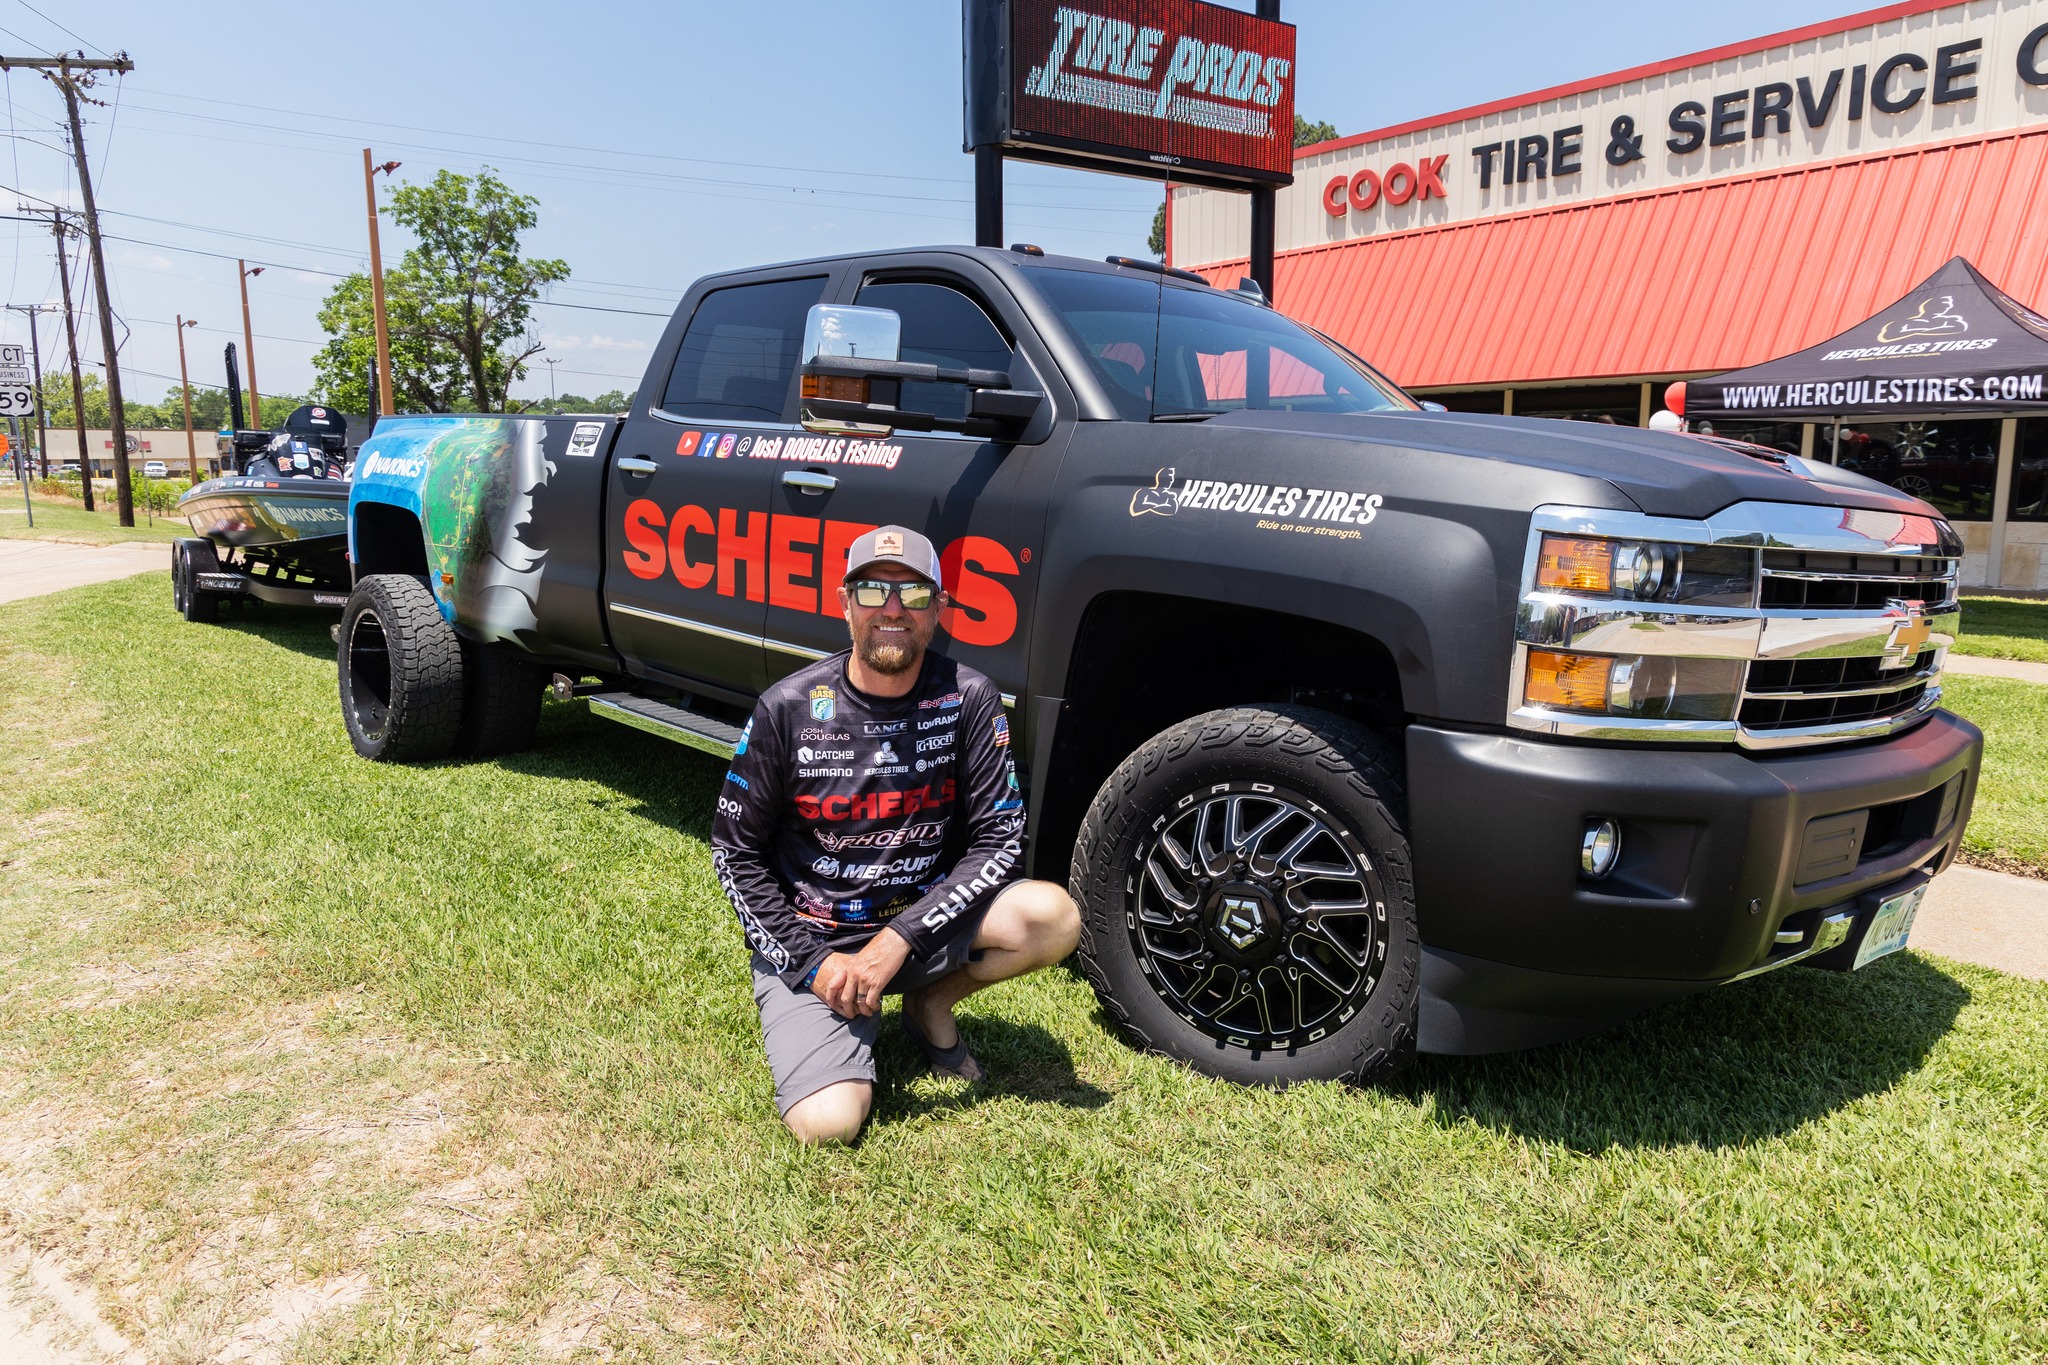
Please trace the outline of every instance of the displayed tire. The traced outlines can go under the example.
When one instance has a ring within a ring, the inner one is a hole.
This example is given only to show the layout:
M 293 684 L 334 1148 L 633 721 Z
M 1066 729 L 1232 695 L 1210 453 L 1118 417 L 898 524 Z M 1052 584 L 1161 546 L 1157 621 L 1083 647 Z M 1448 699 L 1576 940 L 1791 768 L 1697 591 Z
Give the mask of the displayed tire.
M 202 572 L 214 572 L 219 570 L 218 554 L 211 542 L 198 538 L 184 538 L 173 543 L 172 558 L 174 608 L 189 622 L 210 622 L 217 618 L 220 595 L 198 587 L 197 575 Z
M 1373 733 L 1352 721 L 1306 707 L 1224 709 L 1195 717 L 1158 734 L 1123 762 L 1099 790 L 1083 823 L 1073 856 L 1071 886 L 1084 912 L 1078 962 L 1116 1029 L 1132 1044 L 1237 1083 L 1278 1085 L 1317 1080 L 1369 1083 L 1390 1076 L 1413 1059 L 1421 964 L 1403 783 L 1398 757 Z
M 462 727 L 464 680 L 462 643 L 424 582 L 406 575 L 372 575 L 360 580 L 347 602 L 338 635 L 338 684 L 342 711 L 352 745 L 360 756 L 377 761 L 418 762 L 445 757 L 453 750 Z
M 463 658 L 464 701 L 462 721 L 453 752 L 464 756 L 485 757 L 521 751 L 531 746 L 551 673 L 507 646 L 480 644 L 465 640 L 461 642 Z

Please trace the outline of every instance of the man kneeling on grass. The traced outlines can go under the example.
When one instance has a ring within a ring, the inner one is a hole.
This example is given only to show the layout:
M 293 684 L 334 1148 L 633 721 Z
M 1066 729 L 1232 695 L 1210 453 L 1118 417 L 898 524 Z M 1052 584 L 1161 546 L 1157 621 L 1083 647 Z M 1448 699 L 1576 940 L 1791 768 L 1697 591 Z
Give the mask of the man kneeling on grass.
M 926 537 L 891 525 L 854 542 L 839 593 L 853 646 L 783 679 L 761 698 L 742 735 L 719 802 L 713 833 L 714 863 L 751 947 L 754 988 L 779 1109 L 792 1132 L 804 1142 L 853 1141 L 870 1110 L 881 997 L 901 993 L 903 1027 L 937 1072 L 972 1081 L 983 1075 L 954 1022 L 952 1007 L 982 987 L 1060 961 L 1079 940 L 1079 912 L 1064 888 L 1019 879 L 1025 824 L 1002 699 L 987 677 L 928 649 L 945 602 L 939 558 Z

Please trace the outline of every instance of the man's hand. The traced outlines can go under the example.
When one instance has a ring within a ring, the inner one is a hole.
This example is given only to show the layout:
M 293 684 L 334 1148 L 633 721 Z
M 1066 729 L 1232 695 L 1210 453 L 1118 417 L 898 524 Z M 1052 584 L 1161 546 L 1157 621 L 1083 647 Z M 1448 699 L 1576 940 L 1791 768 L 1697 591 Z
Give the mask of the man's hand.
M 876 1015 L 881 1007 L 882 990 L 909 957 L 909 944 L 901 935 L 884 929 L 856 954 L 832 953 L 820 965 L 810 989 L 836 1013 L 847 1018 Z

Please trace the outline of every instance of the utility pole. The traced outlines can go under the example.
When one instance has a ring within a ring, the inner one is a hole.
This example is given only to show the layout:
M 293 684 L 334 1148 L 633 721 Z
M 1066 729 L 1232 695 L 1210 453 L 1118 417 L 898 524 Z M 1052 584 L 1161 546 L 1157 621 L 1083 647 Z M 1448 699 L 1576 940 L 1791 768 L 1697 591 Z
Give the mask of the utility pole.
M 24 313 L 28 318 L 31 334 L 32 371 L 36 398 L 36 449 L 41 466 L 41 477 L 49 478 L 49 460 L 47 444 L 47 413 L 43 395 L 43 379 L 40 362 L 38 314 L 45 311 L 58 311 L 53 307 L 46 305 L 27 305 L 7 304 L 7 310 Z
M 40 69 L 65 95 L 72 148 L 78 173 L 88 247 L 91 254 L 96 301 L 99 312 L 110 408 L 119 524 L 125 527 L 135 524 L 126 441 L 125 417 L 112 312 L 104 258 L 79 109 L 81 99 L 83 90 L 93 85 L 93 71 L 131 72 L 134 64 L 123 52 L 107 59 L 89 59 L 80 53 L 46 58 L 0 57 L 0 71 L 20 67 Z M 82 433 L 84 416 L 81 404 L 79 415 Z
M 248 277 L 262 274 L 265 267 L 247 268 L 245 261 L 238 260 L 238 271 L 240 278 L 241 302 L 245 335 L 245 353 L 248 377 L 249 410 L 248 417 L 252 429 L 263 429 L 253 352 L 253 336 L 247 285 Z
M 558 358 L 543 357 L 550 371 L 550 387 L 551 409 L 557 401 L 557 393 L 555 379 L 555 367 L 558 363 Z
M 184 329 L 197 325 L 195 320 L 185 320 L 180 313 L 176 317 L 185 431 L 188 449 L 188 482 L 197 484 L 196 449 L 192 425 L 190 383 L 188 375 L 184 339 Z
M 372 425 L 376 416 L 391 415 L 395 410 L 391 386 L 388 335 L 384 280 L 381 262 L 378 212 L 375 194 L 375 175 L 381 173 L 388 176 L 403 164 L 395 160 L 374 166 L 371 149 L 365 148 L 363 152 L 369 239 L 374 330 L 376 357 L 375 371 L 377 386 L 370 398 L 374 406 Z
M 65 226 L 64 213 L 52 209 L 53 231 L 55 235 L 60 284 L 72 381 L 75 421 L 82 485 L 82 500 L 86 511 L 94 510 L 92 464 L 89 456 L 81 369 L 64 242 Z

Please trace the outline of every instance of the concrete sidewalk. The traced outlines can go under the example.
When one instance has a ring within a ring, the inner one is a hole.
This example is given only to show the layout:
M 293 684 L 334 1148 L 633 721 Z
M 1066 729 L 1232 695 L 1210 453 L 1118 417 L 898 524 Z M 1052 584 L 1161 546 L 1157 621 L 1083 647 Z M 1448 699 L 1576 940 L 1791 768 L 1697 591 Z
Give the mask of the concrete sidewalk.
M 132 543 L 93 547 L 64 541 L 0 540 L 0 602 L 13 601 L 83 585 L 113 580 L 170 567 L 170 546 L 166 544 Z
M 1970 866 L 1955 866 L 1936 877 L 1916 918 L 1910 937 L 1910 947 L 2034 979 L 2048 981 L 2048 882 Z
M 1993 677 L 2048 684 L 2048 664 L 1962 655 L 1951 653 L 1944 662 L 1944 672 L 1963 675 Z

